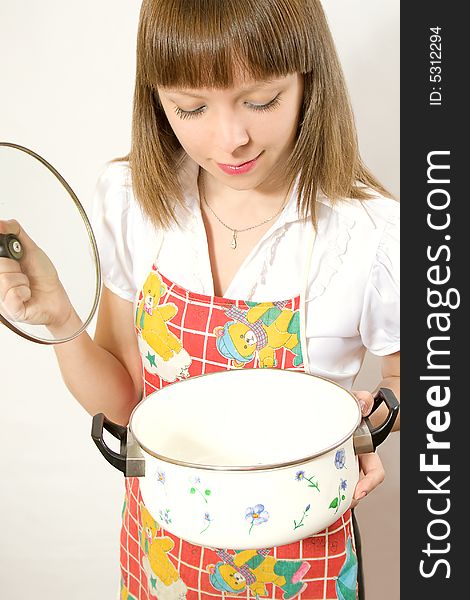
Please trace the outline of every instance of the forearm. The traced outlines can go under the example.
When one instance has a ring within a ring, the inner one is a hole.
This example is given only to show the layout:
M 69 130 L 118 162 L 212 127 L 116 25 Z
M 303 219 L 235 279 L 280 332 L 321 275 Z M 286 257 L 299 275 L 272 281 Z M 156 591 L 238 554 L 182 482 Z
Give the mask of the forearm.
M 139 394 L 128 371 L 115 356 L 100 346 L 85 332 L 67 343 L 56 344 L 54 348 L 62 376 L 67 387 L 80 404 L 92 415 L 102 412 L 110 419 L 117 423 L 127 425 L 132 408 L 139 402 Z

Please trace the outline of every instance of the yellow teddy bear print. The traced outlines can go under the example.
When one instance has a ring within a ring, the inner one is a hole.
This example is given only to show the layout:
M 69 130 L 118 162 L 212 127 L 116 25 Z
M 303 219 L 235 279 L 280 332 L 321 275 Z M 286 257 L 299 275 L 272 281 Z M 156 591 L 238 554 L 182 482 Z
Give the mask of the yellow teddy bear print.
M 157 272 L 153 271 L 147 277 L 142 290 L 142 298 L 138 305 L 136 313 L 136 324 L 140 351 L 146 362 L 145 366 L 148 372 L 159 375 L 163 379 L 169 382 L 188 377 L 191 358 L 182 345 L 181 341 L 168 329 L 167 322 L 174 318 L 178 311 L 176 305 L 172 303 L 160 303 L 162 297 L 167 291 L 167 287 L 161 280 Z
M 241 368 L 247 363 L 254 359 L 257 353 L 261 368 L 271 368 L 277 365 L 275 351 L 280 348 L 286 348 L 295 355 L 293 363 L 296 367 L 303 363 L 302 351 L 300 341 L 300 328 L 299 313 L 285 308 L 286 302 L 264 303 L 257 303 L 247 302 L 248 310 L 244 310 L 234 306 L 230 307 L 224 314 L 232 320 L 221 327 L 216 327 L 214 331 L 218 350 L 225 357 L 231 359 L 234 367 Z
M 168 553 L 174 548 L 174 543 L 171 538 L 164 536 L 156 536 L 160 528 L 145 506 L 141 503 L 140 507 L 142 527 L 140 537 L 141 546 L 145 554 L 142 560 L 142 565 L 148 577 L 148 585 L 150 593 L 155 596 L 160 600 L 170 599 L 183 597 L 187 590 L 187 587 L 181 579 L 178 572 L 169 558 Z
M 307 589 L 307 584 L 302 580 L 310 568 L 308 562 L 301 560 L 282 560 L 266 554 L 266 552 L 254 550 L 242 550 L 233 555 L 223 551 L 216 552 L 224 559 L 216 564 L 207 565 L 206 569 L 209 573 L 210 582 L 217 591 L 238 595 L 246 593 L 247 586 L 256 597 L 265 597 L 269 594 L 266 584 L 272 584 L 282 589 L 284 600 L 296 597 Z

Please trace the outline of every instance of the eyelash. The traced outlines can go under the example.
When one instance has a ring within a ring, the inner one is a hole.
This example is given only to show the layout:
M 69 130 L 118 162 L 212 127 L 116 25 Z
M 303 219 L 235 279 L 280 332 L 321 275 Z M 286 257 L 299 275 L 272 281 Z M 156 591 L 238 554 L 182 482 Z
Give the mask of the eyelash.
M 276 109 L 280 102 L 279 98 L 281 94 L 279 94 L 272 100 L 264 105 L 249 105 L 251 110 L 257 111 L 264 112 L 270 111 Z M 203 113 L 203 107 L 197 109 L 193 111 L 185 111 L 179 107 L 175 107 L 174 110 L 177 115 L 182 119 L 195 118 L 201 116 Z

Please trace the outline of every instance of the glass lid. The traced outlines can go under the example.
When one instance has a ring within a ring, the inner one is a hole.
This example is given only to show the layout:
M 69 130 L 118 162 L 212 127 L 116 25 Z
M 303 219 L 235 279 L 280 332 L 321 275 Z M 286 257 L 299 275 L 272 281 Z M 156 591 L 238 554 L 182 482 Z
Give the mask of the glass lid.
M 0 142 L 0 322 L 24 338 L 43 344 L 51 344 L 69 341 L 84 331 L 94 316 L 98 305 L 101 287 L 101 276 L 97 246 L 87 215 L 74 192 L 58 171 L 43 158 L 27 148 L 8 142 Z

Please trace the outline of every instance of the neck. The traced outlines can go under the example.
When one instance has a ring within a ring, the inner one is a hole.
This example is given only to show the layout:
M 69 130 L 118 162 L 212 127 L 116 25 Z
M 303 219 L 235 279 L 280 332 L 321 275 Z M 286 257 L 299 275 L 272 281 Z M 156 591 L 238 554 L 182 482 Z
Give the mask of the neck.
M 221 218 L 232 219 L 230 225 L 241 227 L 251 225 L 254 221 L 269 218 L 282 210 L 288 202 L 292 186 L 285 185 L 281 186 L 273 186 L 269 188 L 260 186 L 248 189 L 235 189 L 223 184 L 205 170 L 199 169 L 198 184 L 202 210 L 207 210 L 207 205 Z

